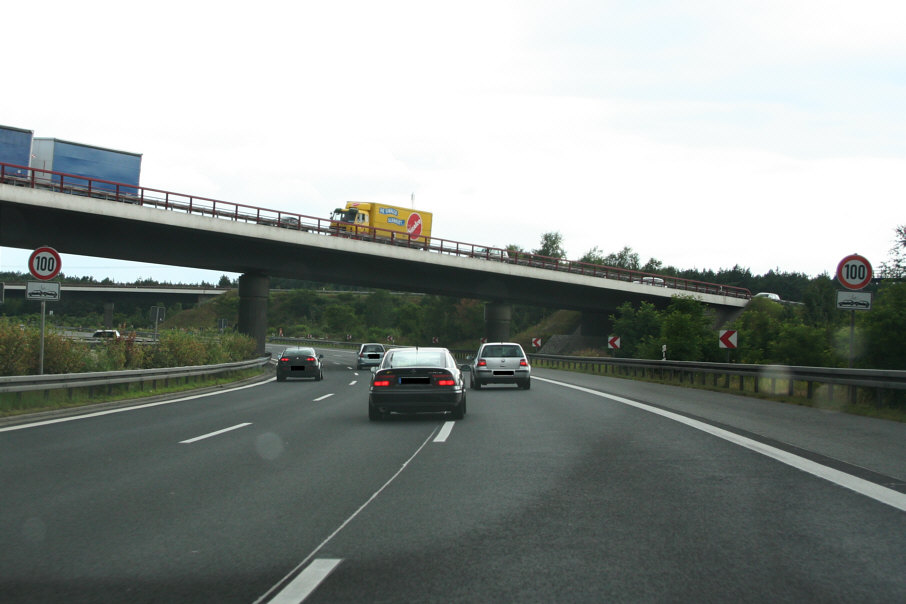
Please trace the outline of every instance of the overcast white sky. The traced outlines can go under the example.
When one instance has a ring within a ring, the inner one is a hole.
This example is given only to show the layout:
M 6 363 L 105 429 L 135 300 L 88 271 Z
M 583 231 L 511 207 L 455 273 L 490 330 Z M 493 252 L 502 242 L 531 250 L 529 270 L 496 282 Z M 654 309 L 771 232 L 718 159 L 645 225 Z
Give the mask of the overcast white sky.
M 141 185 L 324 217 L 348 199 L 414 205 L 434 213 L 433 235 L 473 243 L 536 249 L 544 232 L 560 231 L 569 258 L 577 258 L 596 246 L 605 254 L 629 246 L 641 256 L 681 268 L 721 269 L 740 265 L 759 275 L 773 269 L 810 274 L 833 273 L 841 257 L 860 252 L 876 266 L 889 257 L 896 225 L 906 223 L 906 8 L 903 0 L 848 0 L 476 1 L 180 2 L 48 1 L 17 6 L 15 27 L 4 25 L 0 46 L 6 65 L 0 108 L 0 124 L 33 130 L 36 135 L 143 153 Z M 222 274 L 63 255 L 63 273 L 126 281 L 148 277 L 164 281 L 216 281 Z M 0 249 L 0 270 L 27 271 L 28 250 Z

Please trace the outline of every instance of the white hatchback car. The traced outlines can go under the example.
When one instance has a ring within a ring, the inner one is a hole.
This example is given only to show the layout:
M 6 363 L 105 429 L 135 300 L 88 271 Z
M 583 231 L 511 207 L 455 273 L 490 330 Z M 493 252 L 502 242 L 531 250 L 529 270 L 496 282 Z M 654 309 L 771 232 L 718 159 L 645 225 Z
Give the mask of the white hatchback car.
M 531 367 L 524 351 L 518 343 L 507 342 L 483 343 L 471 363 L 470 369 L 471 377 L 470 384 L 472 388 L 477 390 L 486 385 L 493 384 L 514 384 L 521 389 L 529 389 L 531 385 Z

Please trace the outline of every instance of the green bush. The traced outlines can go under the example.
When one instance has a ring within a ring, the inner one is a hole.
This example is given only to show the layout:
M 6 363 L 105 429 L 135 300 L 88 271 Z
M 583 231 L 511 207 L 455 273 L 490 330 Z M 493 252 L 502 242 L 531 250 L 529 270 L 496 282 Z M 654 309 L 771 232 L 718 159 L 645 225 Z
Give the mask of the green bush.
M 29 342 L 23 329 L 3 319 L 0 323 L 0 375 L 23 375 L 28 373 L 29 361 L 33 356 L 30 350 Z
M 205 364 L 208 356 L 204 343 L 194 336 L 184 332 L 176 331 L 168 331 L 162 333 L 153 355 L 153 366 L 158 367 L 174 367 L 198 365 Z

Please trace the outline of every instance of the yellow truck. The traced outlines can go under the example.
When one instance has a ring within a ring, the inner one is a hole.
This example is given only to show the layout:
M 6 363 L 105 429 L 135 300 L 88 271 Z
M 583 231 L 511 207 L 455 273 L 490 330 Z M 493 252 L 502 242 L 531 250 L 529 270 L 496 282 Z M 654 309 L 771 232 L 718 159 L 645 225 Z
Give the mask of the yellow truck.
M 332 213 L 330 226 L 331 232 L 344 236 L 349 236 L 366 239 L 410 241 L 424 243 L 431 237 L 432 214 L 428 212 L 384 204 L 365 202 L 347 202 L 345 208 L 338 208 Z

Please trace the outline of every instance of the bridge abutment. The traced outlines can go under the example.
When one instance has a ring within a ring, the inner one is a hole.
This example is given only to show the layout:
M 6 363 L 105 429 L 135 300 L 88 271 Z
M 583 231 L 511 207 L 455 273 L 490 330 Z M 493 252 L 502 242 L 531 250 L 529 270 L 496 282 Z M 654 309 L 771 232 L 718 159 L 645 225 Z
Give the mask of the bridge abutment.
M 512 304 L 497 302 L 489 302 L 485 304 L 484 314 L 485 326 L 485 336 L 489 342 L 510 340 L 510 326 L 512 314 Z
M 269 278 L 266 274 L 251 273 L 241 275 L 239 279 L 239 305 L 238 332 L 251 336 L 255 341 L 258 354 L 263 355 L 265 351 L 267 324 L 267 304 L 269 293 Z
M 594 337 L 605 337 L 609 336 L 612 329 L 612 323 L 609 313 L 585 311 L 581 313 L 579 335 Z

